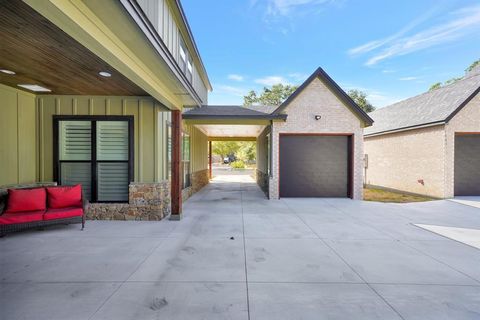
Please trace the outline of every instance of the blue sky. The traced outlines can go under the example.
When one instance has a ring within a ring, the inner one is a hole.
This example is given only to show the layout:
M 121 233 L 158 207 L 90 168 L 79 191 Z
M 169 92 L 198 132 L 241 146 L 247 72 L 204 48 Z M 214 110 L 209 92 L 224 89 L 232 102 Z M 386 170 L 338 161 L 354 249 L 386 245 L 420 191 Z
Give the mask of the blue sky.
M 265 0 L 183 0 L 182 3 L 214 89 L 209 98 L 209 104 L 243 104 L 243 95 L 252 89 L 258 90 L 278 82 L 293 84 L 299 84 L 320 65 L 345 90 L 356 88 L 367 92 L 369 100 L 378 108 L 428 90 L 432 83 L 463 75 L 465 68 L 473 61 L 480 58 L 480 1 L 440 0 Z

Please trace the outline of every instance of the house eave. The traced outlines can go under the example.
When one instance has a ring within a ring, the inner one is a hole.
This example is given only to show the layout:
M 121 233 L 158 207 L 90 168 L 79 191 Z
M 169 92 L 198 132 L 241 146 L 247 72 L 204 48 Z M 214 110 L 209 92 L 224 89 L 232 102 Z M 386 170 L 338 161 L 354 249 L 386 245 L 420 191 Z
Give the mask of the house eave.
M 149 41 L 153 46 L 160 56 L 167 64 L 171 70 L 196 103 L 197 107 L 202 105 L 202 100 L 192 85 L 188 80 L 185 74 L 181 71 L 180 67 L 164 42 L 148 18 L 145 14 L 136 0 L 120 0 L 122 5 L 145 35 Z
M 439 120 L 441 121 L 437 121 L 429 123 L 411 126 L 394 129 L 382 131 L 368 134 L 364 134 L 365 139 L 366 138 L 384 135 L 389 134 L 414 130 L 438 126 L 443 125 L 444 125 L 448 122 L 445 120 Z

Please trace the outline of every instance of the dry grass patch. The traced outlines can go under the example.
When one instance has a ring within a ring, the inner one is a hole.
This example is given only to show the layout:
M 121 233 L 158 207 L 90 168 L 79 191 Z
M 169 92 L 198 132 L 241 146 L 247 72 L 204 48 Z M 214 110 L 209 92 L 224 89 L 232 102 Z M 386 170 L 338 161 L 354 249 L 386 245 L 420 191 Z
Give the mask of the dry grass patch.
M 364 188 L 364 200 L 367 201 L 385 202 L 398 203 L 421 202 L 428 201 L 436 200 L 426 196 L 422 196 L 407 194 L 400 192 L 396 192 L 379 189 L 371 188 Z

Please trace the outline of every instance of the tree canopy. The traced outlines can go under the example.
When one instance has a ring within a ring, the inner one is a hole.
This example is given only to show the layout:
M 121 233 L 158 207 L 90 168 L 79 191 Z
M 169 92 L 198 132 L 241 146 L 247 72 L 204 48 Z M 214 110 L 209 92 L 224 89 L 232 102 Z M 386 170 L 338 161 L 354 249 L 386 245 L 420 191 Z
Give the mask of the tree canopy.
M 231 155 L 235 155 L 237 159 L 247 162 L 252 161 L 256 159 L 256 142 L 250 141 L 214 141 L 212 144 L 212 153 L 218 155 L 222 157 L 222 159 L 226 157 Z
M 244 105 L 246 106 L 258 104 L 261 105 L 279 105 L 289 97 L 297 88 L 297 86 L 279 84 L 275 84 L 270 88 L 264 87 L 262 92 L 258 93 L 252 89 L 244 98 Z
M 435 90 L 447 85 L 457 82 L 459 80 L 463 79 L 463 77 L 454 77 L 448 80 L 443 83 L 442 82 L 438 82 L 430 86 L 429 91 Z M 470 64 L 465 70 L 467 73 L 471 71 L 479 65 L 480 65 L 480 59 L 478 59 Z
M 347 93 L 354 102 L 362 109 L 366 112 L 368 113 L 373 111 L 376 109 L 367 99 L 367 94 L 361 90 L 353 89 L 347 92 Z

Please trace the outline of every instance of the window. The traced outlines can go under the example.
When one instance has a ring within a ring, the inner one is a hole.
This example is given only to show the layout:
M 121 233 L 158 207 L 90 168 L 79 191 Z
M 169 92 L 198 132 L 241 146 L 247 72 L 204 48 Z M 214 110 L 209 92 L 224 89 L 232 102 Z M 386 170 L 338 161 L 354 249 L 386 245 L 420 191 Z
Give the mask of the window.
M 192 61 L 190 57 L 189 58 L 187 62 L 187 70 L 186 75 L 189 82 L 192 83 L 193 74 L 193 70 Z
M 171 180 L 172 160 L 172 131 L 171 122 L 167 121 L 166 122 L 166 126 L 167 132 L 166 136 L 167 142 L 166 141 L 167 151 L 167 174 L 168 180 Z
M 192 83 L 193 77 L 193 63 L 192 58 L 189 53 L 187 49 L 183 40 L 184 39 L 180 39 L 179 44 L 179 53 L 180 57 L 179 62 L 180 68 L 185 75 L 189 82 Z
M 191 185 L 190 172 L 190 137 L 187 133 L 183 132 L 182 135 L 182 158 L 181 156 L 182 161 L 183 183 L 183 190 Z
M 180 62 L 180 68 L 184 74 L 186 74 L 187 60 L 187 54 L 188 52 L 184 43 L 182 39 L 180 39 L 179 46 L 180 59 L 179 64 Z
M 55 166 L 54 172 L 56 181 L 61 185 L 81 184 L 86 198 L 93 202 L 128 202 L 128 186 L 133 176 L 133 117 L 72 117 L 56 116 L 54 120 L 54 135 L 57 142 L 54 156 Z

